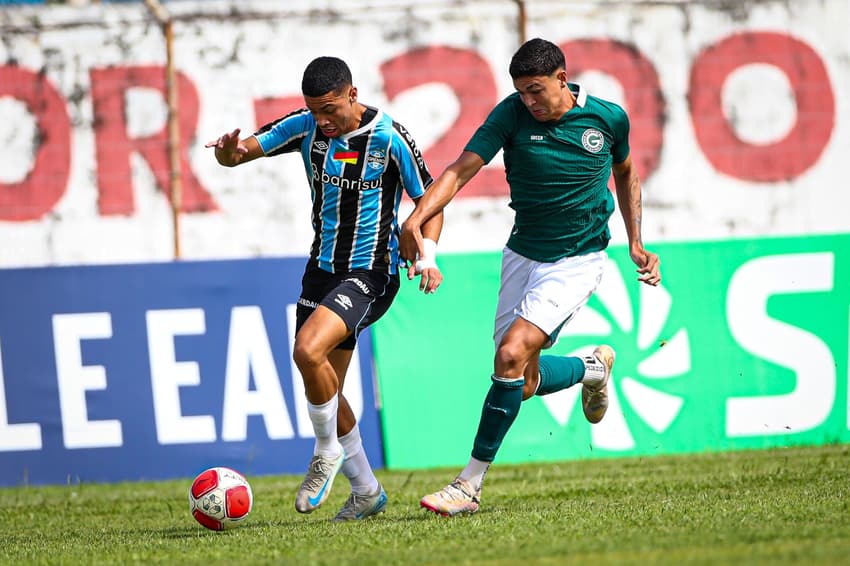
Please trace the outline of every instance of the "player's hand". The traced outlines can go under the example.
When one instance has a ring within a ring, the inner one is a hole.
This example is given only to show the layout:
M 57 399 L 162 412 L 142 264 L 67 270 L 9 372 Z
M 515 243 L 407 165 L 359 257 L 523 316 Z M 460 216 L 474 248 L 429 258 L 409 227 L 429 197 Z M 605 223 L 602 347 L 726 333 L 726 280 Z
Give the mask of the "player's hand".
M 408 270 L 408 279 L 412 280 L 416 275 L 420 275 L 419 290 L 427 294 L 434 293 L 443 280 L 443 276 L 440 270 L 434 262 L 419 260 L 409 265 Z
M 214 148 L 215 155 L 220 164 L 225 165 L 234 165 L 240 161 L 242 156 L 248 153 L 248 149 L 243 142 L 240 141 L 239 135 L 241 130 L 237 128 L 231 132 L 226 133 L 215 140 L 205 144 L 205 148 Z
M 400 257 L 411 264 L 415 264 L 417 259 L 424 256 L 424 244 L 420 226 L 409 219 L 403 223 L 399 240 L 399 249 Z M 417 273 L 408 268 L 408 279 L 412 280 Z M 411 269 L 416 266 L 411 265 Z
M 656 287 L 661 281 L 660 266 L 660 261 L 657 255 L 640 247 L 629 251 L 632 260 L 638 267 L 637 271 L 639 281 Z

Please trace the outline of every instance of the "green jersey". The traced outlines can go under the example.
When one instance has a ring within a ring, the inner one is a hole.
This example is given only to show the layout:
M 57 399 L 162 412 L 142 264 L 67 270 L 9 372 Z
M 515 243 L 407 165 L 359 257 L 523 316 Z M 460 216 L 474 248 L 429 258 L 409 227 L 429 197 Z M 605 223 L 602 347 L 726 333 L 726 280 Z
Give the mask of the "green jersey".
M 495 107 L 467 144 L 464 150 L 476 153 L 487 164 L 502 148 L 511 201 L 510 205 L 515 211 L 515 223 L 507 245 L 512 250 L 535 261 L 553 262 L 563 258 L 605 249 L 610 239 L 608 221 L 615 208 L 614 199 L 608 186 L 612 163 L 622 163 L 629 155 L 629 120 L 624 110 L 618 105 L 589 95 L 577 85 L 570 83 L 569 87 L 576 97 L 577 104 L 556 122 L 538 122 L 522 102 L 518 93 L 510 94 Z

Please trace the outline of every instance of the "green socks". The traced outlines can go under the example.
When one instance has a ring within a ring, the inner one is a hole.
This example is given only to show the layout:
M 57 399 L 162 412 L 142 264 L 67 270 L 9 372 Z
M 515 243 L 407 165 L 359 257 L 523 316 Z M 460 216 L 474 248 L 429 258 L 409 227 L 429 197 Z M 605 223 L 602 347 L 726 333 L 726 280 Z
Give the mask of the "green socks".
M 567 388 L 580 382 L 585 372 L 585 367 L 582 359 L 578 357 L 569 357 L 549 355 L 539 357 L 539 369 L 540 381 L 535 394 L 541 396 L 556 392 Z
M 492 375 L 493 382 L 485 399 L 477 433 L 474 440 L 472 457 L 485 463 L 494 461 L 496 454 L 519 411 L 522 401 L 524 378 L 521 377 L 513 380 Z M 535 395 L 545 395 L 565 389 L 580 382 L 585 373 L 585 366 L 581 358 L 549 355 L 540 357 L 539 364 L 540 382 Z
M 522 390 L 524 383 L 523 377 L 513 380 L 493 375 L 491 378 L 493 382 L 484 402 L 478 430 L 473 444 L 472 457 L 485 462 L 492 462 L 502 442 L 518 413 L 522 402 Z

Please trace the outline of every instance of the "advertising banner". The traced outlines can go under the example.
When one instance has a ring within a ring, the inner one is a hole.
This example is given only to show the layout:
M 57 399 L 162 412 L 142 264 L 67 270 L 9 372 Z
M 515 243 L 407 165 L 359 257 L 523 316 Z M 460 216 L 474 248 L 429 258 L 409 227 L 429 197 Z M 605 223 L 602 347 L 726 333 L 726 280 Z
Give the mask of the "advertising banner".
M 292 361 L 296 305 L 305 258 L 272 259 L 0 270 L 0 485 L 111 481 L 187 477 L 209 466 L 229 466 L 246 474 L 303 473 L 312 454 L 314 441 L 300 374 Z M 382 467 L 382 451 L 373 384 L 370 336 L 363 332 L 346 381 L 346 395 L 360 421 L 363 442 L 375 467 Z
M 609 248 L 610 261 L 598 292 L 563 331 L 559 343 L 546 353 L 565 355 L 587 353 L 600 343 L 612 344 L 617 354 L 607 416 L 593 427 L 582 416 L 579 387 L 526 401 L 497 458 L 501 463 L 615 456 L 663 454 L 841 442 L 850 442 L 850 404 L 848 400 L 848 328 L 850 324 L 850 234 L 828 236 L 690 243 L 666 243 L 649 246 L 662 258 L 663 285 L 656 289 L 639 283 L 625 247 Z M 446 280 L 436 294 L 426 297 L 405 286 L 391 311 L 374 329 L 387 466 L 395 469 L 463 465 L 468 459 L 493 367 L 492 328 L 499 283 L 500 253 L 445 255 L 440 260 Z

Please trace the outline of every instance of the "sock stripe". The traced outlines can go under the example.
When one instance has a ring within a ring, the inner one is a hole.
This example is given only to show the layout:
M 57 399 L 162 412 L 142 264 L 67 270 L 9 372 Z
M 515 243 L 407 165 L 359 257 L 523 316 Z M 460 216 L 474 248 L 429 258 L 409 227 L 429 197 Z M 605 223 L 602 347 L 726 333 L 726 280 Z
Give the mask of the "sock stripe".
M 522 388 L 525 382 L 524 377 L 516 378 L 511 378 L 503 377 L 492 374 L 490 379 L 497 385 L 507 389 L 515 389 Z

